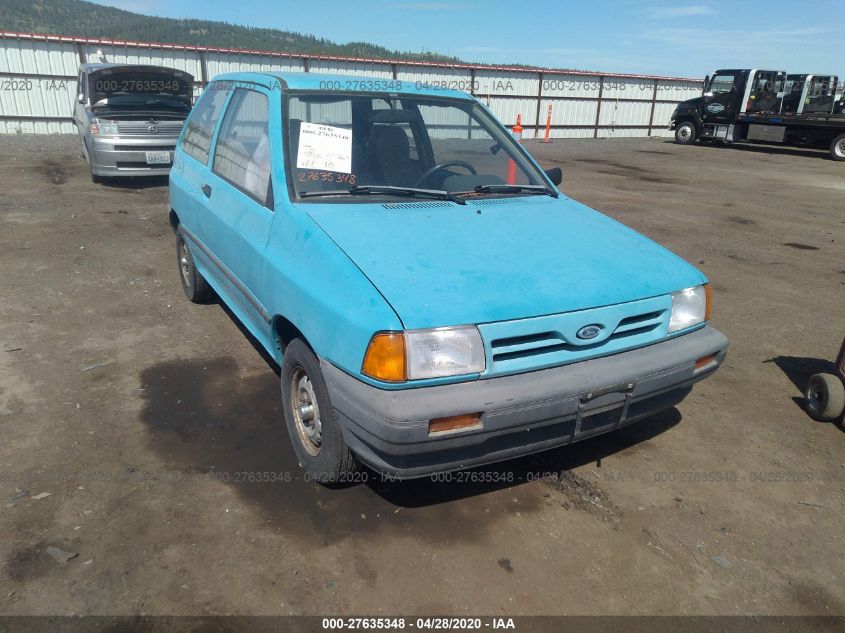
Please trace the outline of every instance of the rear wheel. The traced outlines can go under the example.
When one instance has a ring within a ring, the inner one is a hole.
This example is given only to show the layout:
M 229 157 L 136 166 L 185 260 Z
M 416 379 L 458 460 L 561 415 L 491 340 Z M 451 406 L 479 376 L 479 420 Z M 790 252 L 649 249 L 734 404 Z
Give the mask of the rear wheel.
M 285 421 L 292 444 L 300 464 L 307 473 L 310 479 L 323 484 L 342 484 L 355 483 L 354 473 L 360 469 L 359 463 L 348 447 L 342 435 L 317 358 L 308 346 L 300 339 L 294 339 L 285 347 L 281 371 L 281 386 Z
M 831 158 L 838 161 L 845 161 L 845 134 L 841 134 L 834 139 L 831 144 L 830 149 Z
M 177 259 L 181 283 L 184 291 L 189 300 L 195 303 L 202 303 L 208 301 L 213 295 L 213 291 L 208 283 L 196 268 L 192 255 L 185 239 L 181 234 L 177 234 L 176 248 L 177 252 Z
M 696 139 L 696 129 L 693 123 L 688 121 L 683 121 L 676 126 L 675 135 L 675 142 L 679 144 L 686 145 L 692 144 Z
M 820 373 L 812 376 L 809 381 L 805 392 L 807 412 L 816 420 L 829 421 L 837 419 L 845 410 L 845 386 L 839 378 L 831 374 Z

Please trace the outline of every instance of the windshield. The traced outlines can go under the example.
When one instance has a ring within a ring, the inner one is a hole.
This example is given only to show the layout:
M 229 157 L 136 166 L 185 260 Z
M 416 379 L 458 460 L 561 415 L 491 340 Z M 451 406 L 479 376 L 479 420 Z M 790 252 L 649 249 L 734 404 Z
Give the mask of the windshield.
M 96 107 L 148 110 L 153 109 L 168 109 L 184 111 L 190 110 L 193 78 L 186 73 L 173 74 L 160 72 L 102 70 L 92 74 L 89 80 L 90 103 Z
M 285 113 L 285 129 L 288 135 L 287 158 L 296 197 L 305 198 L 318 192 L 337 192 L 339 197 L 361 199 L 361 188 L 380 187 L 413 188 L 468 195 L 531 195 L 518 187 L 494 187 L 498 185 L 532 185 L 546 190 L 547 184 L 541 173 L 519 150 L 512 138 L 474 101 L 414 96 L 335 94 L 322 92 L 310 94 L 295 93 L 288 98 Z M 357 186 L 359 191 L 347 192 Z

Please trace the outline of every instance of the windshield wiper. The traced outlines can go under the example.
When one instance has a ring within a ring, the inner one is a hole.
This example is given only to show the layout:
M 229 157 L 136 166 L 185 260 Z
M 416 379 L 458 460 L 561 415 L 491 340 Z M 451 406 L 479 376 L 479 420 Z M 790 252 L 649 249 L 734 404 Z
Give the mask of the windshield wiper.
M 543 185 L 529 185 L 507 184 L 485 184 L 474 187 L 473 191 L 463 192 L 457 192 L 462 194 L 477 193 L 511 193 L 526 192 L 534 194 L 548 195 L 554 197 L 558 197 L 557 193 L 553 192 Z
M 446 200 L 462 205 L 467 205 L 466 201 L 452 193 L 444 190 L 436 190 L 411 187 L 403 187 L 383 185 L 358 185 L 345 190 L 321 191 L 303 191 L 298 193 L 301 198 L 352 195 L 391 195 L 409 197 L 422 197 Z

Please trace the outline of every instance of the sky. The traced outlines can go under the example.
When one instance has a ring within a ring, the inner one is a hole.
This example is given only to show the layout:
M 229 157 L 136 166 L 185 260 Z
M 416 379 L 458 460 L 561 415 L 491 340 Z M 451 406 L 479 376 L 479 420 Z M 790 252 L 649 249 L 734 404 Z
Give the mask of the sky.
M 399 50 L 436 52 L 479 63 L 516 63 L 548 67 L 700 78 L 718 68 L 748 67 L 845 76 L 845 57 L 841 54 L 845 8 L 844 0 L 783 0 L 749 1 L 695 0 L 688 2 L 665 0 L 521 0 L 465 0 L 443 1 L 369 0 L 312 0 L 296 2 L 279 0 L 271 4 L 253 0 L 95 0 L 99 3 L 149 15 L 179 18 L 192 17 L 301 32 L 339 42 L 364 41 Z

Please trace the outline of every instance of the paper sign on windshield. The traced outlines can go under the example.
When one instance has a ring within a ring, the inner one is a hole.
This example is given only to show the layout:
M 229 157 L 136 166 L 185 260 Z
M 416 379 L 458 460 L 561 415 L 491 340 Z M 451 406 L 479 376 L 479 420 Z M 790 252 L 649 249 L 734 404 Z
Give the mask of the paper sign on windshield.
M 301 123 L 296 167 L 300 169 L 313 169 L 346 173 L 351 173 L 352 131 L 342 128 L 305 122 Z

